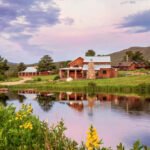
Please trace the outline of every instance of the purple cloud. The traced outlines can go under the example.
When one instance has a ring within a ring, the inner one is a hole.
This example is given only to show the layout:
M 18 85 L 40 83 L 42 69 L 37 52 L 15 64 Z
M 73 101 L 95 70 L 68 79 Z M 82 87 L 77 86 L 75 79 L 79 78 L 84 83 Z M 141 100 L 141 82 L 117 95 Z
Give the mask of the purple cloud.
M 48 49 L 48 50 L 40 46 L 35 45 L 29 42 L 30 38 L 34 35 L 34 32 L 38 30 L 41 27 L 45 26 L 50 27 L 56 25 L 56 24 L 65 23 L 60 16 L 60 12 L 61 12 L 60 8 L 55 5 L 54 0 L 0 0 L 1 1 L 0 8 L 0 33 L 7 34 L 8 36 L 8 40 L 12 41 L 15 43 L 19 44 L 21 48 L 24 52 L 28 53 L 33 56 L 41 57 L 41 55 L 48 54 L 52 54 L 52 51 Z M 65 21 L 69 24 L 73 23 L 73 19 L 69 18 Z
M 133 15 L 131 15 L 125 18 L 124 21 L 120 26 L 120 28 L 128 28 L 132 30 L 136 33 L 143 32 L 149 32 L 150 30 L 150 10 L 147 10 L 139 13 L 137 13 Z
M 60 23 L 59 19 L 60 13 L 60 9 L 53 6 L 53 4 L 51 3 L 51 6 L 45 11 L 41 9 L 38 8 L 38 5 L 40 5 L 40 1 L 38 0 L 3 0 L 2 3 L 2 5 L 0 7 L 0 13 L 1 29 L 7 30 L 10 31 L 18 32 L 22 30 L 22 31 L 26 28 L 34 28 L 34 30 L 42 26 L 46 26 L 45 25 L 49 26 L 54 25 Z M 10 23 L 17 20 L 17 18 L 22 17 L 22 15 L 27 23 L 26 25 L 23 24 L 19 26 L 17 23 L 13 25 Z M 47 1 L 45 0 L 41 2 L 46 5 L 47 3 Z M 53 2 L 51 0 L 49 2 Z M 35 7 L 34 9 L 31 7 Z M 20 29 L 17 29 L 18 28 Z

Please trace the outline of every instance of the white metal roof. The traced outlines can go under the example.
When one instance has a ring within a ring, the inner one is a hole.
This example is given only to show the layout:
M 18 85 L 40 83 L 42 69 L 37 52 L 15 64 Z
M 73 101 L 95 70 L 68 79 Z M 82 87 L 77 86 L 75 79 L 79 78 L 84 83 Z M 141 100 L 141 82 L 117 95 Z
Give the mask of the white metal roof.
M 27 72 L 32 73 L 37 72 L 37 69 L 34 67 L 28 67 L 23 71 L 21 72 Z
M 60 70 L 82 70 L 82 67 L 69 67 L 67 68 L 60 68 Z
M 94 70 L 98 70 L 102 69 L 111 68 L 111 65 L 107 64 L 104 64 L 100 65 L 94 65 Z M 83 70 L 88 70 L 88 65 L 84 65 L 83 68 Z
M 84 62 L 111 62 L 111 57 L 109 56 L 88 56 L 84 57 Z

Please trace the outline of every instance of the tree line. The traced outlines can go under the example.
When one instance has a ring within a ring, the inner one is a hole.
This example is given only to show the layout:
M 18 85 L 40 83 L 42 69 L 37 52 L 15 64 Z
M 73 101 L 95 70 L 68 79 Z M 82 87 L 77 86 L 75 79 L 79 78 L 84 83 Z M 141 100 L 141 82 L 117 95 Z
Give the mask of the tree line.
M 0 81 L 3 80 L 4 80 L 9 77 L 16 77 L 18 76 L 18 72 L 24 71 L 28 66 L 29 65 L 26 65 L 22 62 L 20 62 L 17 66 L 13 67 L 9 64 L 8 63 L 7 59 L 4 59 L 4 58 L 0 56 Z M 56 67 L 54 63 L 53 64 L 53 59 L 48 55 L 44 55 L 46 56 L 43 56 L 40 60 L 37 65 L 37 71 L 39 72 L 48 71 L 56 69 Z
M 18 75 L 18 72 L 23 71 L 27 68 L 27 64 L 26 66 L 23 62 L 20 62 L 17 66 L 12 69 L 11 68 L 9 64 L 8 66 L 8 61 L 0 56 L 0 80 L 3 80 L 8 77 L 14 77 Z M 58 72 L 58 69 L 63 67 L 67 67 L 69 61 L 65 61 L 61 62 L 56 65 L 56 63 L 54 63 L 52 57 L 48 55 L 46 55 L 42 57 L 36 65 L 37 67 L 37 71 L 40 72 L 53 70 L 57 70 Z M 127 51 L 124 56 L 123 59 L 123 61 L 126 61 L 128 58 L 128 61 L 143 62 L 148 66 L 150 66 L 150 61 L 144 59 L 143 53 L 142 53 L 139 51 L 134 52 L 132 51 Z M 96 56 L 96 54 L 96 52 L 92 49 L 90 49 L 85 52 L 85 56 Z M 97 56 L 101 56 L 102 55 L 97 55 Z
M 150 67 L 150 61 L 145 59 L 142 52 L 138 51 L 135 52 L 131 51 L 127 51 L 125 54 L 124 58 L 123 56 L 123 61 L 136 62 L 140 63 L 144 63 L 146 66 Z

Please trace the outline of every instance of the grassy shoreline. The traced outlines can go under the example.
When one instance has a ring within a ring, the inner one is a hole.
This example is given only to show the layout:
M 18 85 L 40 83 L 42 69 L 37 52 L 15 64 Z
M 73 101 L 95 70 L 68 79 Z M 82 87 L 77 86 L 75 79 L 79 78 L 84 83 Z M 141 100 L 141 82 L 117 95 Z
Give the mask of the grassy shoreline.
M 0 86 L 1 87 L 3 87 L 8 88 L 12 90 L 29 89 L 45 90 L 62 91 L 68 91 L 81 92 L 79 91 L 86 92 L 106 92 L 129 93 L 133 93 L 146 94 L 150 94 L 150 75 L 143 75 L 141 76 L 134 76 L 122 77 L 107 79 L 87 80 L 75 80 L 70 82 L 62 81 L 53 81 L 45 80 L 45 77 L 41 78 L 41 80 L 40 81 L 36 80 L 33 80 L 23 84 L 18 85 L 4 86 Z

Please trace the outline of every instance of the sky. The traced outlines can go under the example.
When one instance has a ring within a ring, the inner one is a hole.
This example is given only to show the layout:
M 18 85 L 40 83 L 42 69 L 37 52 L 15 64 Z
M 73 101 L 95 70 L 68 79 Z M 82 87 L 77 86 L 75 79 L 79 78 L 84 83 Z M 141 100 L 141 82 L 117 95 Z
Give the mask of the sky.
M 95 50 L 97 54 L 108 54 L 134 46 L 150 46 L 150 0 L 0 0 L 0 55 L 9 61 L 18 63 L 23 62 L 28 64 L 38 62 L 43 55 L 50 55 L 54 61 L 70 60 L 80 56 L 84 56 L 85 52 L 89 49 Z

